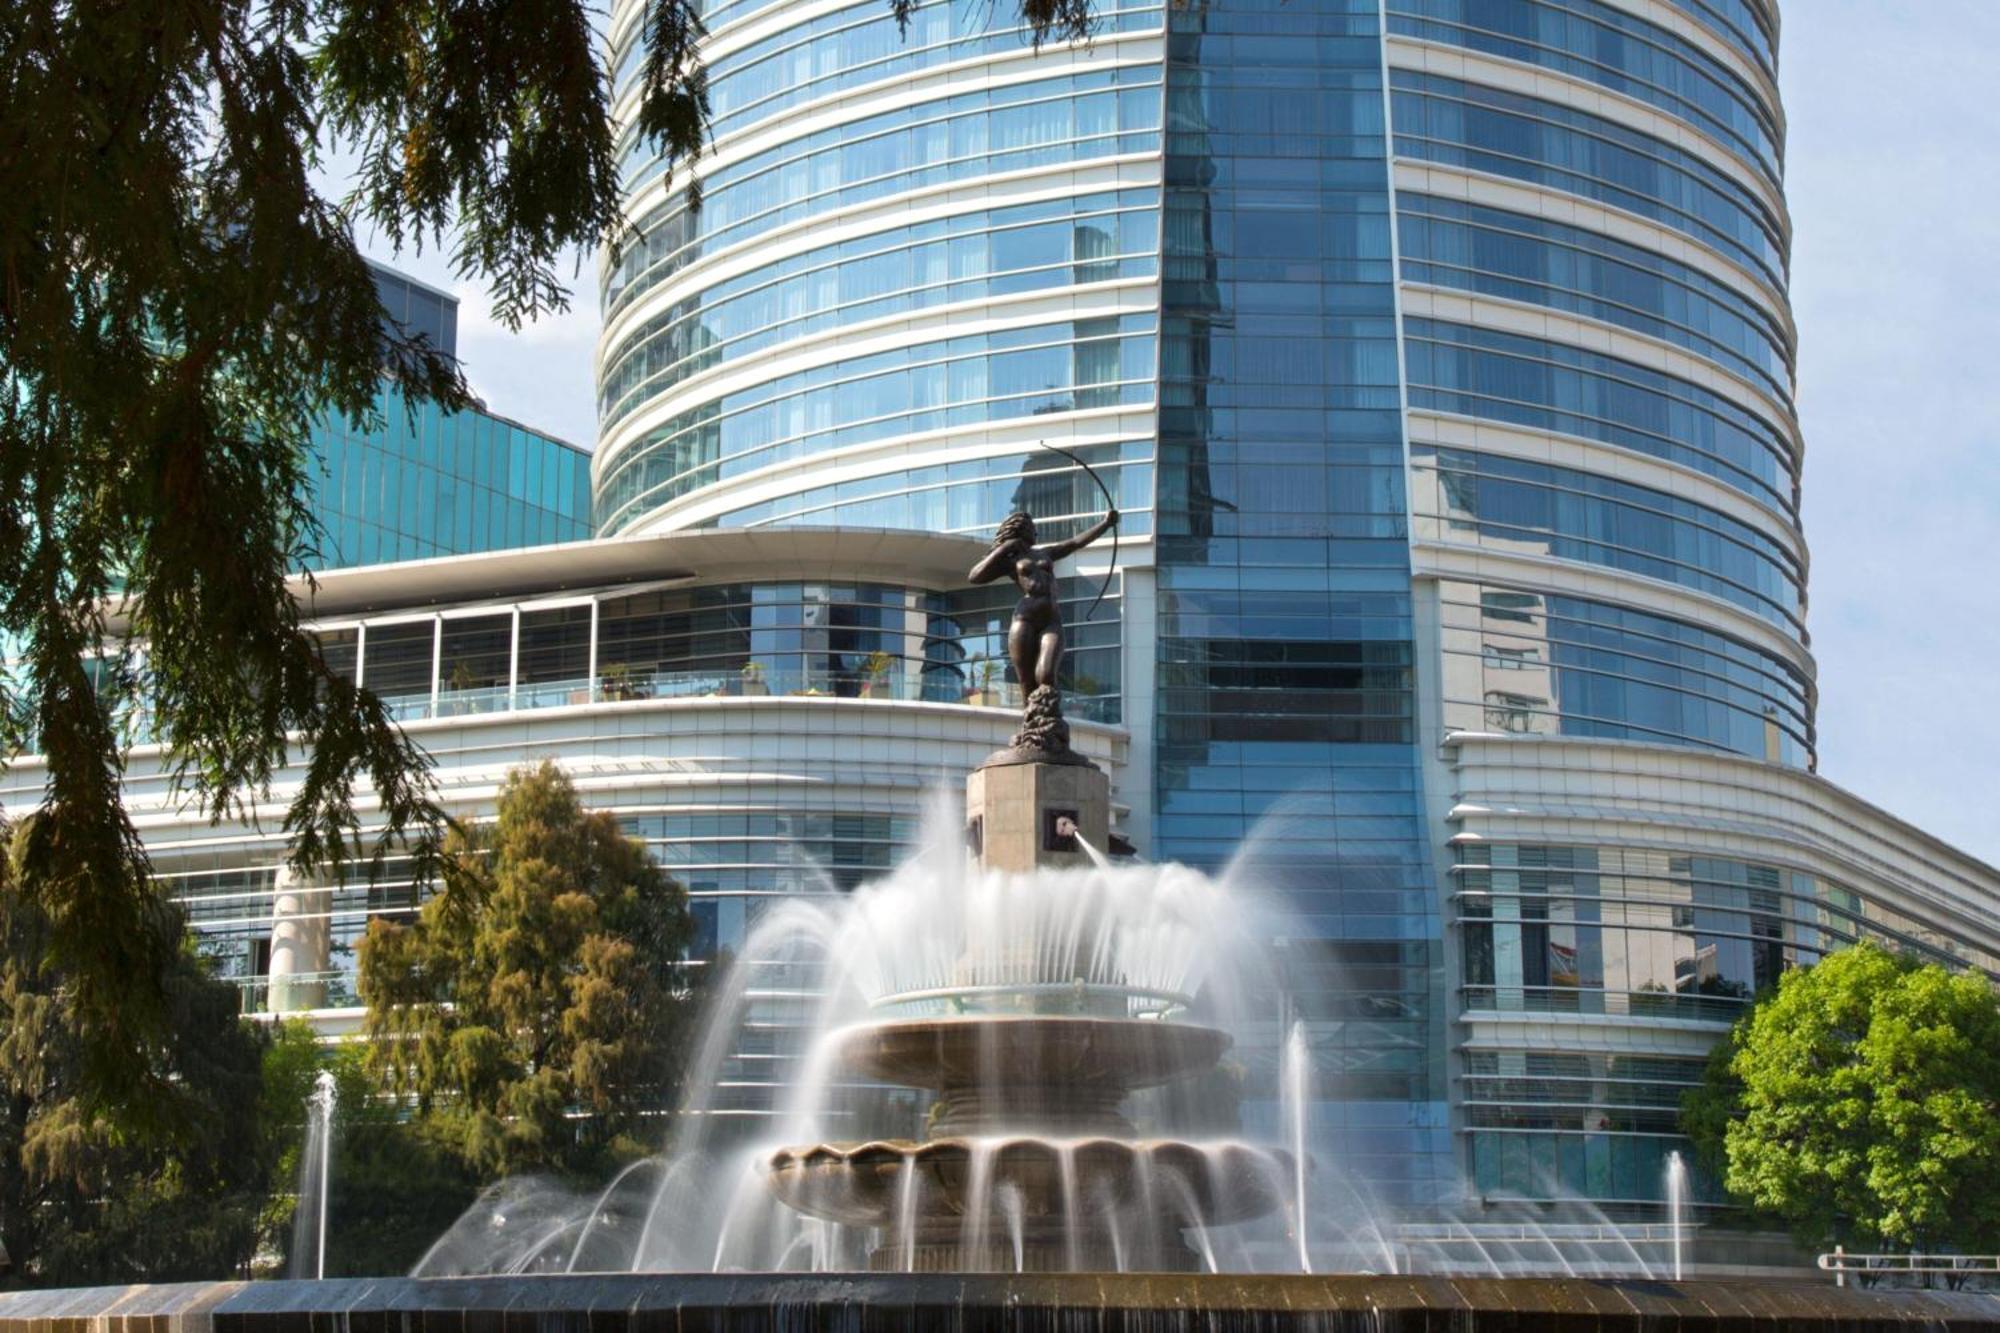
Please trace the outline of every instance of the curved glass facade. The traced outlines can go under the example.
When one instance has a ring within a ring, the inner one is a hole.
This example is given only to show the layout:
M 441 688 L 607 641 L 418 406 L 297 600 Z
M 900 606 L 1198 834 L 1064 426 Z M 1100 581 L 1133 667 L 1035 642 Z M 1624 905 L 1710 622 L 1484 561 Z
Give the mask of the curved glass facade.
M 1781 176 L 1780 134 L 1774 116 L 1753 87 L 1712 55 L 1674 33 L 1598 0 L 1390 0 L 1390 32 L 1457 46 L 1562 73 L 1641 100 L 1700 129 L 1734 150 L 1778 190 Z
M 1774 10 L 1754 0 L 1224 0 L 1201 6 L 1110 5 L 1090 51 L 1026 48 L 1014 10 L 955 0 L 919 4 L 907 32 L 862 0 L 786 15 L 794 0 L 721 0 L 708 6 L 716 149 L 697 216 L 645 144 L 621 142 L 638 242 L 607 266 L 595 520 L 600 533 L 832 523 L 983 535 L 1015 507 L 1062 534 L 1102 512 L 1097 483 L 1037 439 L 1081 453 L 1127 515 L 1119 592 L 1082 631 L 1092 707 L 1128 728 L 1145 855 L 1218 866 L 1252 837 L 1286 883 L 1296 932 L 1284 955 L 1295 1008 L 1328 1079 L 1315 1114 L 1382 1197 L 1419 1205 L 1551 1180 L 1617 1207 L 1656 1198 L 1679 1087 L 1698 1072 L 1701 1023 L 1717 1032 L 1764 976 L 1878 920 L 1881 902 L 1802 871 L 1702 845 L 1739 812 L 1653 818 L 1659 847 L 1545 847 L 1516 836 L 1455 847 L 1454 748 L 1562 743 L 1649 764 L 1746 764 L 1792 777 L 1816 762 L 1797 432 Z M 784 832 L 756 819 L 689 837 L 720 851 L 668 850 L 702 873 L 764 875 Z M 1590 1025 L 1694 1019 L 1688 1046 L 1633 1055 Z M 870 866 L 875 853 L 818 829 L 807 840 L 841 865 Z M 1562 1015 L 1526 1050 L 1519 1017 Z M 958 634 L 931 643 L 983 641 L 957 602 Z M 639 53 L 619 49 L 617 80 L 629 85 Z
M 1412 450 L 1413 514 L 1437 525 L 1421 533 L 1447 541 L 1471 541 L 1496 550 L 1598 564 L 1680 584 L 1723 598 L 1795 631 L 1802 629 L 1804 573 L 1792 551 L 1757 528 L 1689 500 L 1596 474 L 1482 453 L 1418 447 Z
M 1404 193 L 1397 196 L 1404 279 L 1540 305 L 1648 335 L 1714 361 L 1757 384 L 1789 405 L 1792 351 L 1787 330 L 1753 298 L 1691 266 L 1603 234 L 1526 215 L 1424 195 Z
M 1560 343 L 1452 322 L 1411 317 L 1405 320 L 1405 354 L 1411 407 L 1490 419 L 1558 434 L 1589 438 L 1687 466 L 1727 484 L 1795 518 L 1799 491 L 1797 457 L 1784 431 L 1767 416 L 1694 383 L 1630 361 Z
M 1601 601 L 1503 586 L 1447 581 L 1440 585 L 1444 719 L 1447 729 L 1611 738 L 1709 747 L 1794 766 L 1804 766 L 1813 748 L 1813 687 L 1799 667 L 1776 654 L 1690 622 Z
M 1431 75 L 1397 70 L 1391 80 L 1398 155 L 1516 178 L 1621 208 L 1671 227 L 1719 251 L 1768 283 L 1774 296 L 1783 291 L 1785 256 L 1781 227 L 1754 193 L 1699 157 L 1662 140 L 1554 102 Z
M 1618 847 L 1489 843 L 1458 845 L 1452 885 L 1462 957 L 1461 1002 L 1466 1013 L 1594 1015 L 1730 1023 L 1783 971 L 1862 938 L 1961 968 L 2000 969 L 2000 955 L 1967 945 L 1957 932 L 1815 875 L 1737 858 Z M 1492 1046 L 1467 1053 L 1459 1078 L 1472 1178 L 1480 1189 L 1542 1200 L 1578 1194 L 1612 1204 L 1655 1201 L 1665 1153 L 1685 1146 L 1678 1134 L 1678 1098 L 1702 1078 L 1702 1059 Z

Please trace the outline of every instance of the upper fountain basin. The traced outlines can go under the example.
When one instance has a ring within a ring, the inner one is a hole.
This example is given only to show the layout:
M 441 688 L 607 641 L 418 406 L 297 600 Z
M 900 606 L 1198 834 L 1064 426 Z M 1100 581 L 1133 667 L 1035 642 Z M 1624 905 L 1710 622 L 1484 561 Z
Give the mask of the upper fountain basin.
M 1232 1043 L 1221 1030 L 1173 1022 L 1078 1016 L 980 1016 L 896 1020 L 854 1026 L 839 1037 L 840 1060 L 850 1070 L 885 1082 L 948 1091 L 978 1087 L 1082 1085 L 1117 1094 L 1165 1083 L 1211 1068 Z

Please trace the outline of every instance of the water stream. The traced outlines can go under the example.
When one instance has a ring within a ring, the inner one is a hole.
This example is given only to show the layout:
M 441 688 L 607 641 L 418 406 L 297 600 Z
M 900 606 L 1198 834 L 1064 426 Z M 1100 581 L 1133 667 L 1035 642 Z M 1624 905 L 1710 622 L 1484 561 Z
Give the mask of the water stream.
M 761 919 L 715 992 L 670 1143 L 587 1194 L 544 1180 L 509 1181 L 488 1191 L 427 1254 L 417 1273 L 576 1271 L 1022 1270 L 1027 1269 L 1652 1274 L 1628 1235 L 1576 1213 L 1465 1198 L 1464 1217 L 1434 1207 L 1406 1217 L 1345 1168 L 1332 1119 L 1315 1111 L 1340 1099 L 1340 1073 L 1315 1066 L 1306 1026 L 1271 1019 L 1296 1010 L 1279 991 L 1285 971 L 1266 941 L 1310 939 L 1245 853 L 1223 875 L 1112 860 L 1079 838 L 1091 865 L 1017 876 L 986 870 L 965 855 L 956 803 L 943 801 L 910 860 L 855 892 L 780 903 Z M 777 1090 L 774 1105 L 746 1098 L 753 1086 Z

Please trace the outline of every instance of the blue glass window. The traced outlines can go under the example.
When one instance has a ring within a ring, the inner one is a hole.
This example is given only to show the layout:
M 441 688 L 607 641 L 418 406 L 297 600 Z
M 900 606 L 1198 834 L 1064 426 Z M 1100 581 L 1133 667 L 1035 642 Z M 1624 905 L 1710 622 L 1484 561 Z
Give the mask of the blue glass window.
M 1405 279 L 1534 303 L 1607 322 L 1665 340 L 1709 358 L 1767 388 L 1789 408 L 1792 351 L 1788 335 L 1774 317 L 1740 293 L 1704 273 L 1649 251 L 1590 231 L 1516 213 L 1423 195 L 1398 193 L 1397 204 Z
M 1412 448 L 1413 512 L 1436 523 L 1435 536 L 1445 541 L 1470 539 L 1494 549 L 1589 562 L 1669 581 L 1721 597 L 1770 620 L 1803 640 L 1803 571 L 1795 555 L 1770 536 L 1713 509 L 1671 495 L 1589 473 L 1476 452 L 1419 446 Z
M 1779 128 L 1759 92 L 1702 49 L 1667 30 L 1597 0 L 1390 0 L 1390 32 L 1451 44 L 1561 72 L 1631 96 L 1692 123 L 1734 149 L 1777 189 L 1781 187 L 1782 165 Z
M 607 428 L 635 407 L 693 374 L 781 342 L 874 318 L 989 296 L 1153 274 L 1157 266 L 1157 212 L 1140 204 L 1146 193 L 1134 191 L 1121 211 L 1118 196 L 1104 195 L 966 214 L 895 229 L 802 253 L 724 281 L 668 308 L 619 340 L 617 355 L 600 373 L 601 423 Z
M 1411 407 L 1479 417 L 1595 439 L 1693 467 L 1796 516 L 1798 489 L 1795 457 L 1788 435 L 1766 417 L 1691 382 L 1625 360 L 1555 342 L 1414 316 L 1406 320 L 1406 363 Z
M 1026 327 L 913 345 L 795 373 L 684 411 L 621 451 L 599 481 L 599 533 L 613 533 L 655 507 L 718 480 L 808 454 L 905 433 L 1050 412 L 1151 402 L 1154 388 L 1154 318 L 1144 315 Z
M 1398 70 L 1392 73 L 1396 151 L 1401 155 L 1525 180 L 1594 199 L 1656 220 L 1718 250 L 1767 281 L 1776 300 L 1785 292 L 1786 264 L 1781 230 L 1775 218 L 1750 191 L 1697 157 L 1663 141 L 1555 103 L 1447 79 Z

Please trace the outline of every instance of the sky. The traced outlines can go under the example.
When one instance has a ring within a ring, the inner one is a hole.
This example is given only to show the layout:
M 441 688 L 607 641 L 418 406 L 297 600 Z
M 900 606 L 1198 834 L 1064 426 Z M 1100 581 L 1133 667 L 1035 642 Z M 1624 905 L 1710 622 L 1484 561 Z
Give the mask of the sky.
M 2000 123 L 1991 71 L 2000 60 L 2000 0 L 1789 0 L 1784 11 L 1781 83 L 1788 121 L 1787 192 L 1794 226 L 1792 296 L 1800 337 L 1798 400 L 1806 442 L 1804 523 L 1811 550 L 1809 625 L 1819 669 L 1819 771 L 1835 783 L 1985 860 L 2000 866 Z M 593 442 L 592 360 L 598 331 L 595 260 L 584 261 L 571 310 L 512 333 L 493 322 L 483 289 L 455 279 L 440 255 L 400 255 L 364 237 L 368 252 L 460 296 L 460 348 L 472 386 L 495 411 L 587 446 Z

